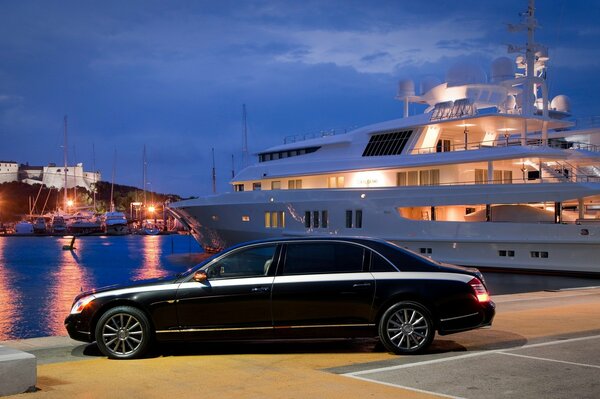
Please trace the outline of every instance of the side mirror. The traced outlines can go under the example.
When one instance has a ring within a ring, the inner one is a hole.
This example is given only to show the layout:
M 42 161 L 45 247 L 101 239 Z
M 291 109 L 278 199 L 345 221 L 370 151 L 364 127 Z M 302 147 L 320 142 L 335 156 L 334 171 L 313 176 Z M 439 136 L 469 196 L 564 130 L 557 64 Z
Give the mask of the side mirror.
M 193 276 L 193 280 L 199 283 L 202 283 L 208 280 L 208 277 L 205 271 L 196 271 Z

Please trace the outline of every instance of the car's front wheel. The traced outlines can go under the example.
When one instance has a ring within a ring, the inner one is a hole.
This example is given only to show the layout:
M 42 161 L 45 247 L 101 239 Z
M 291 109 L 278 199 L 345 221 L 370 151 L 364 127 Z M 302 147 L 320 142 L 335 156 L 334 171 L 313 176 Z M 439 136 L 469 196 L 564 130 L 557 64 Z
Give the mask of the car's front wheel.
M 407 301 L 397 303 L 387 309 L 383 315 L 379 324 L 379 338 L 386 349 L 397 354 L 407 354 L 420 352 L 430 345 L 434 338 L 435 332 L 430 312 L 421 304 L 414 302 Z
M 150 343 L 151 337 L 150 324 L 147 317 L 143 312 L 136 308 L 128 306 L 119 306 L 108 310 L 101 316 L 96 326 L 95 333 L 96 342 L 101 352 L 110 358 L 117 359 L 129 359 L 141 357 L 146 351 Z

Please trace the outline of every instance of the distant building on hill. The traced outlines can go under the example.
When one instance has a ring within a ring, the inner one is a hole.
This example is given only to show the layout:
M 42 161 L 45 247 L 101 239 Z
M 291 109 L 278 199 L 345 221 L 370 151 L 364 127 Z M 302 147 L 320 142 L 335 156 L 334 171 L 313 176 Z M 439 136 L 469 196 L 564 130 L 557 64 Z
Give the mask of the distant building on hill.
M 43 184 L 49 187 L 60 189 L 64 188 L 65 184 L 65 167 L 51 163 L 47 166 L 31 166 L 27 164 L 19 164 L 13 161 L 4 161 L 0 160 L 0 183 L 17 181 L 29 184 Z M 79 163 L 74 166 L 67 166 L 66 173 L 67 188 L 72 188 L 76 186 L 85 188 L 90 191 L 92 186 L 100 180 L 101 176 L 100 172 L 87 172 L 83 170 L 83 164 Z

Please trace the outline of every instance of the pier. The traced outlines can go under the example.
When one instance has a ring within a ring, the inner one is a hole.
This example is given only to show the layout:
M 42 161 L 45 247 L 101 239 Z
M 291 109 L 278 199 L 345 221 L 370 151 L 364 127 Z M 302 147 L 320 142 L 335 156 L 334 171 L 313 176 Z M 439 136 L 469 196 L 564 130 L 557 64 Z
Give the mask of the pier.
M 583 288 L 494 296 L 498 312 L 492 328 L 446 336 L 437 336 L 430 350 L 419 356 L 395 356 L 382 351 L 373 340 L 356 341 L 196 344 L 173 344 L 160 346 L 146 359 L 130 361 L 115 361 L 101 357 L 94 344 L 85 345 L 65 337 L 54 337 L 2 342 L 0 344 L 30 353 L 37 357 L 37 392 L 14 397 L 37 398 L 59 398 L 80 396 L 84 393 L 90 397 L 190 397 L 202 391 L 202 397 L 329 398 L 424 398 L 457 397 L 467 398 L 534 397 L 557 398 L 562 397 L 595 398 L 600 397 L 600 362 L 597 356 L 600 351 L 600 288 Z

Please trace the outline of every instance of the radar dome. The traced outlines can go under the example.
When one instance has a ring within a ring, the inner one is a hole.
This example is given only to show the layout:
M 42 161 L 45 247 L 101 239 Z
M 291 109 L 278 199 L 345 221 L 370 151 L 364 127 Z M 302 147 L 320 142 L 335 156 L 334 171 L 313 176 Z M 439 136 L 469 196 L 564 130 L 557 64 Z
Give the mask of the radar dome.
M 430 91 L 432 89 L 442 83 L 441 82 L 440 79 L 434 76 L 427 76 L 422 79 L 421 78 L 420 87 L 420 94 L 423 95 Z
M 471 60 L 461 60 L 451 66 L 446 75 L 446 80 L 449 86 L 459 86 L 469 84 L 483 84 L 487 82 L 487 77 L 485 72 L 481 67 Z
M 553 110 L 561 112 L 570 113 L 571 109 L 571 101 L 569 97 L 565 95 L 558 95 L 552 99 L 550 104 L 550 108 Z
M 513 95 L 508 95 L 505 102 L 505 106 L 507 110 L 514 110 L 517 104 L 517 100 L 515 96 Z
M 514 66 L 514 62 L 510 58 L 506 57 L 501 57 L 494 60 L 491 65 L 491 83 L 497 83 L 514 78 L 515 77 Z
M 409 79 L 404 79 L 406 80 L 400 80 L 398 84 L 398 89 L 397 96 L 400 98 L 404 98 L 410 96 L 414 96 L 415 94 L 415 85 L 413 81 Z

